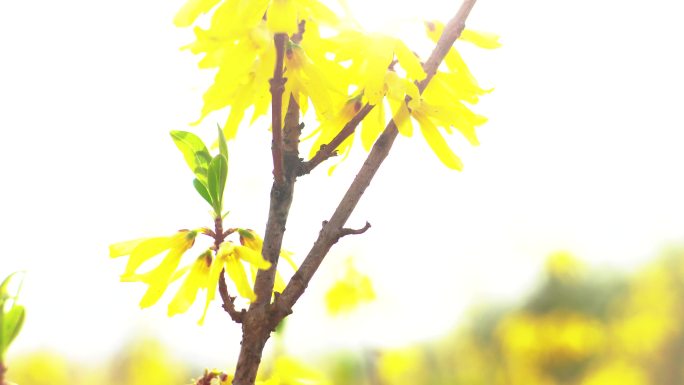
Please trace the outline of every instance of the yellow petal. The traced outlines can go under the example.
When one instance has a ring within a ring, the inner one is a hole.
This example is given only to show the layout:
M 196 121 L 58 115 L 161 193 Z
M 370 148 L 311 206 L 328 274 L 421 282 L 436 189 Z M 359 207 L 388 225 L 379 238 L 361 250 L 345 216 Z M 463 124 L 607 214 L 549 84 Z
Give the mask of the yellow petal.
M 443 127 L 448 130 L 454 126 L 474 146 L 480 145 L 475 132 L 475 127 L 485 123 L 487 120 L 485 117 L 475 114 L 463 104 L 456 100 L 452 100 L 449 106 L 437 105 L 437 106 L 425 103 L 423 107 L 423 112 L 436 122 L 436 125 Z
M 186 27 L 191 25 L 197 18 L 201 14 L 209 12 L 221 0 L 188 0 L 176 15 L 173 22 L 178 27 Z
M 171 247 L 171 237 L 157 237 L 153 238 L 149 238 L 141 242 L 135 247 L 131 253 L 125 269 L 124 275 L 134 274 L 137 268 L 146 261 Z
M 168 316 L 170 317 L 174 315 L 186 312 L 190 306 L 194 303 L 199 289 L 207 288 L 207 280 L 209 275 L 209 271 L 212 260 L 211 256 L 211 252 L 205 252 L 196 260 L 192 267 L 190 272 L 174 297 L 168 305 Z
M 233 38 L 241 36 L 259 25 L 269 3 L 269 0 L 224 0 L 218 7 L 212 16 L 211 23 L 211 30 Z
M 407 137 L 412 137 L 413 129 L 410 118 L 410 114 L 405 102 L 402 101 L 398 102 L 390 99 L 389 102 L 392 109 L 393 115 L 393 120 L 399 132 L 403 135 Z
M 271 3 L 267 11 L 267 24 L 270 30 L 274 33 L 283 33 L 292 34 L 298 31 L 297 9 L 294 0 L 271 0 Z
M 306 16 L 310 18 L 313 21 L 333 26 L 339 24 L 339 19 L 335 13 L 326 6 L 317 0 L 299 0 L 298 2 L 305 8 L 306 12 Z M 310 22 L 307 20 L 307 37 L 308 35 Z
M 429 38 L 435 43 L 437 43 L 441 35 L 444 28 L 444 24 L 438 21 L 425 21 L 425 26 L 426 32 Z
M 271 263 L 263 258 L 262 254 L 248 247 L 242 246 L 235 246 L 234 251 L 235 255 L 240 259 L 245 261 L 251 264 L 260 269 L 265 270 L 269 269 L 271 267 Z
M 167 255 L 160 265 L 153 270 L 143 275 L 143 281 L 148 283 L 149 287 L 140 302 L 140 308 L 146 308 L 155 304 L 161 297 L 171 281 L 171 277 L 178 266 L 179 263 L 182 256 L 182 253 L 172 250 Z
M 217 255 L 213 260 L 210 269 L 207 285 L 207 293 L 205 305 L 201 319 L 198 322 L 201 326 L 204 322 L 209 305 L 215 297 L 217 290 L 218 283 L 220 276 L 223 271 L 225 263 L 225 258 L 219 255 Z
M 110 257 L 114 258 L 126 255 L 130 255 L 137 246 L 141 243 L 146 240 L 146 238 L 137 239 L 123 242 L 116 243 L 109 246 Z
M 501 45 L 498 40 L 499 36 L 493 33 L 481 32 L 466 29 L 462 31 L 462 32 L 459 38 L 461 40 L 469 42 L 478 46 L 479 47 L 487 49 L 494 49 L 502 46 Z
M 426 77 L 426 74 L 417 56 L 412 53 L 408 48 L 403 42 L 397 39 L 395 44 L 394 51 L 397 57 L 397 59 L 402 68 L 406 71 L 407 74 L 411 79 L 420 81 Z
M 444 164 L 451 169 L 462 170 L 463 166 L 461 161 L 450 148 L 435 125 L 431 122 L 429 118 L 414 110 L 413 116 L 419 123 L 421 131 L 425 139 L 433 151 Z
M 364 96 L 367 100 L 368 104 L 374 105 L 380 102 L 384 96 L 384 78 L 389 66 L 393 59 L 393 39 L 379 35 L 368 39 L 365 58 L 366 62 L 363 81 L 364 89 Z
M 239 295 L 243 297 L 248 299 L 252 302 L 257 298 L 248 282 L 247 276 L 245 272 L 244 267 L 238 260 L 235 256 L 226 256 L 225 265 L 226 267 L 226 271 L 231 279 L 234 283 L 238 291 Z

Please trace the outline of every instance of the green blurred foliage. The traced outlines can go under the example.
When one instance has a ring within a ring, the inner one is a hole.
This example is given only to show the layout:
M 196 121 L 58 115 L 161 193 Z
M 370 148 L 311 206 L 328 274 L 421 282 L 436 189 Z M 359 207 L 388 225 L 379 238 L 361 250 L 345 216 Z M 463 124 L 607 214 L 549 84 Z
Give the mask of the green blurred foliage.
M 673 249 L 631 276 L 590 270 L 569 253 L 558 253 L 550 256 L 545 267 L 545 273 L 536 290 L 517 306 L 495 305 L 479 307 L 466 324 L 439 340 L 396 349 L 355 352 L 333 352 L 315 364 L 303 364 L 285 355 L 283 346 L 275 363 L 265 365 L 265 375 L 271 379 L 269 384 L 400 385 L 654 385 L 684 385 L 684 249 Z M 160 344 L 152 340 L 142 339 L 130 345 L 106 365 L 86 368 L 49 353 L 41 352 L 13 359 L 8 378 L 21 385 L 79 385 L 83 384 L 118 385 L 185 385 L 202 370 L 191 370 L 170 356 Z

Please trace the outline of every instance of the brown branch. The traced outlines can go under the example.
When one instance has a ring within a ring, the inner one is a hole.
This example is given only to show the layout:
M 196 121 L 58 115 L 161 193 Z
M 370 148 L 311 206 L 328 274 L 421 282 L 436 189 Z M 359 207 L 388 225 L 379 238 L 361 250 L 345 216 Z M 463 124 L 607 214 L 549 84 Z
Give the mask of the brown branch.
M 261 359 L 264 346 L 276 324 L 272 323 L 271 301 L 277 266 L 286 224 L 292 200 L 297 169 L 299 165 L 298 148 L 301 126 L 299 122 L 299 107 L 294 99 L 290 96 L 285 122 L 286 141 L 284 148 L 284 178 L 282 184 L 275 181 L 272 186 L 269 213 L 265 231 L 262 252 L 263 257 L 273 265 L 267 270 L 259 270 L 255 279 L 254 290 L 257 298 L 250 306 L 244 317 L 242 325 L 243 335 L 240 352 L 233 382 L 234 385 L 253 385 Z
M 334 243 L 339 239 L 338 235 L 376 173 L 388 154 L 398 133 L 396 125 L 393 118 L 388 124 L 386 128 L 377 140 L 363 165 L 330 219 L 323 227 L 318 237 L 307 256 L 274 305 L 274 322 L 278 322 L 292 312 L 292 307 L 304 292 L 314 274 Z M 431 55 L 424 65 L 427 76 L 419 85 L 419 91 L 423 91 L 436 72 L 440 64 L 464 28 L 466 19 L 477 0 L 465 0 L 455 16 L 445 27 L 444 31 Z
M 274 178 L 275 182 L 279 184 L 283 183 L 283 166 L 282 143 L 282 102 L 285 83 L 287 79 L 283 77 L 283 68 L 285 45 L 288 38 L 287 34 L 279 33 L 274 36 L 274 41 L 276 52 L 276 61 L 273 76 L 270 80 L 270 91 L 272 95 L 272 144 L 273 170 Z
M 300 176 L 308 174 L 318 165 L 336 154 L 337 149 L 348 137 L 354 133 L 356 128 L 374 107 L 373 105 L 365 104 L 357 113 L 328 144 L 323 145 L 309 161 L 303 162 L 298 172 L 298 176 Z
M 299 123 L 299 116 L 300 108 L 292 95 L 290 95 L 288 107 L 285 118 L 284 137 L 284 158 L 291 157 L 297 157 L 297 164 L 299 161 L 299 148 L 300 136 L 304 125 Z M 298 167 L 298 165 L 287 164 L 287 162 L 285 162 L 286 173 L 291 173 L 292 171 L 287 169 L 288 166 L 294 166 Z

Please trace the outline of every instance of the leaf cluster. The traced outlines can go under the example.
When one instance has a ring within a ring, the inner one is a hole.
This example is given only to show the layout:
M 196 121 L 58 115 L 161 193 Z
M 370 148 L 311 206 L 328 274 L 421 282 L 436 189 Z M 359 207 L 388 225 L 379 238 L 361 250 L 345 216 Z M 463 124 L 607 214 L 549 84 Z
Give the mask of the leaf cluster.
M 219 126 L 218 132 L 219 138 L 219 154 L 212 157 L 207 148 L 200 138 L 192 133 L 184 131 L 171 131 L 171 135 L 176 145 L 183 155 L 187 164 L 195 176 L 193 184 L 199 195 L 212 207 L 215 217 L 223 217 L 223 196 L 228 174 L 228 151 L 226 141 L 222 131 Z

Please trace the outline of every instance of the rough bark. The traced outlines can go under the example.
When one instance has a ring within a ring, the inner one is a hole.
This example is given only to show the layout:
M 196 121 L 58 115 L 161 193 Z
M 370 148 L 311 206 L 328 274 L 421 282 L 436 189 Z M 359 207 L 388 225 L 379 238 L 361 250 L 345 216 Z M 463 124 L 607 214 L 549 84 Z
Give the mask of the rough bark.
M 255 293 L 257 297 L 242 318 L 243 339 L 233 382 L 234 385 L 250 385 L 254 383 L 264 347 L 271 333 L 277 325 L 273 320 L 271 308 L 271 294 L 273 290 L 276 271 L 289 211 L 292 201 L 296 176 L 296 171 L 299 165 L 298 149 L 299 135 L 301 128 L 299 121 L 299 108 L 294 99 L 290 98 L 285 121 L 284 170 L 284 180 L 280 183 L 275 179 L 272 185 L 270 207 L 264 238 L 262 256 L 273 264 L 269 270 L 259 270 L 255 282 Z

